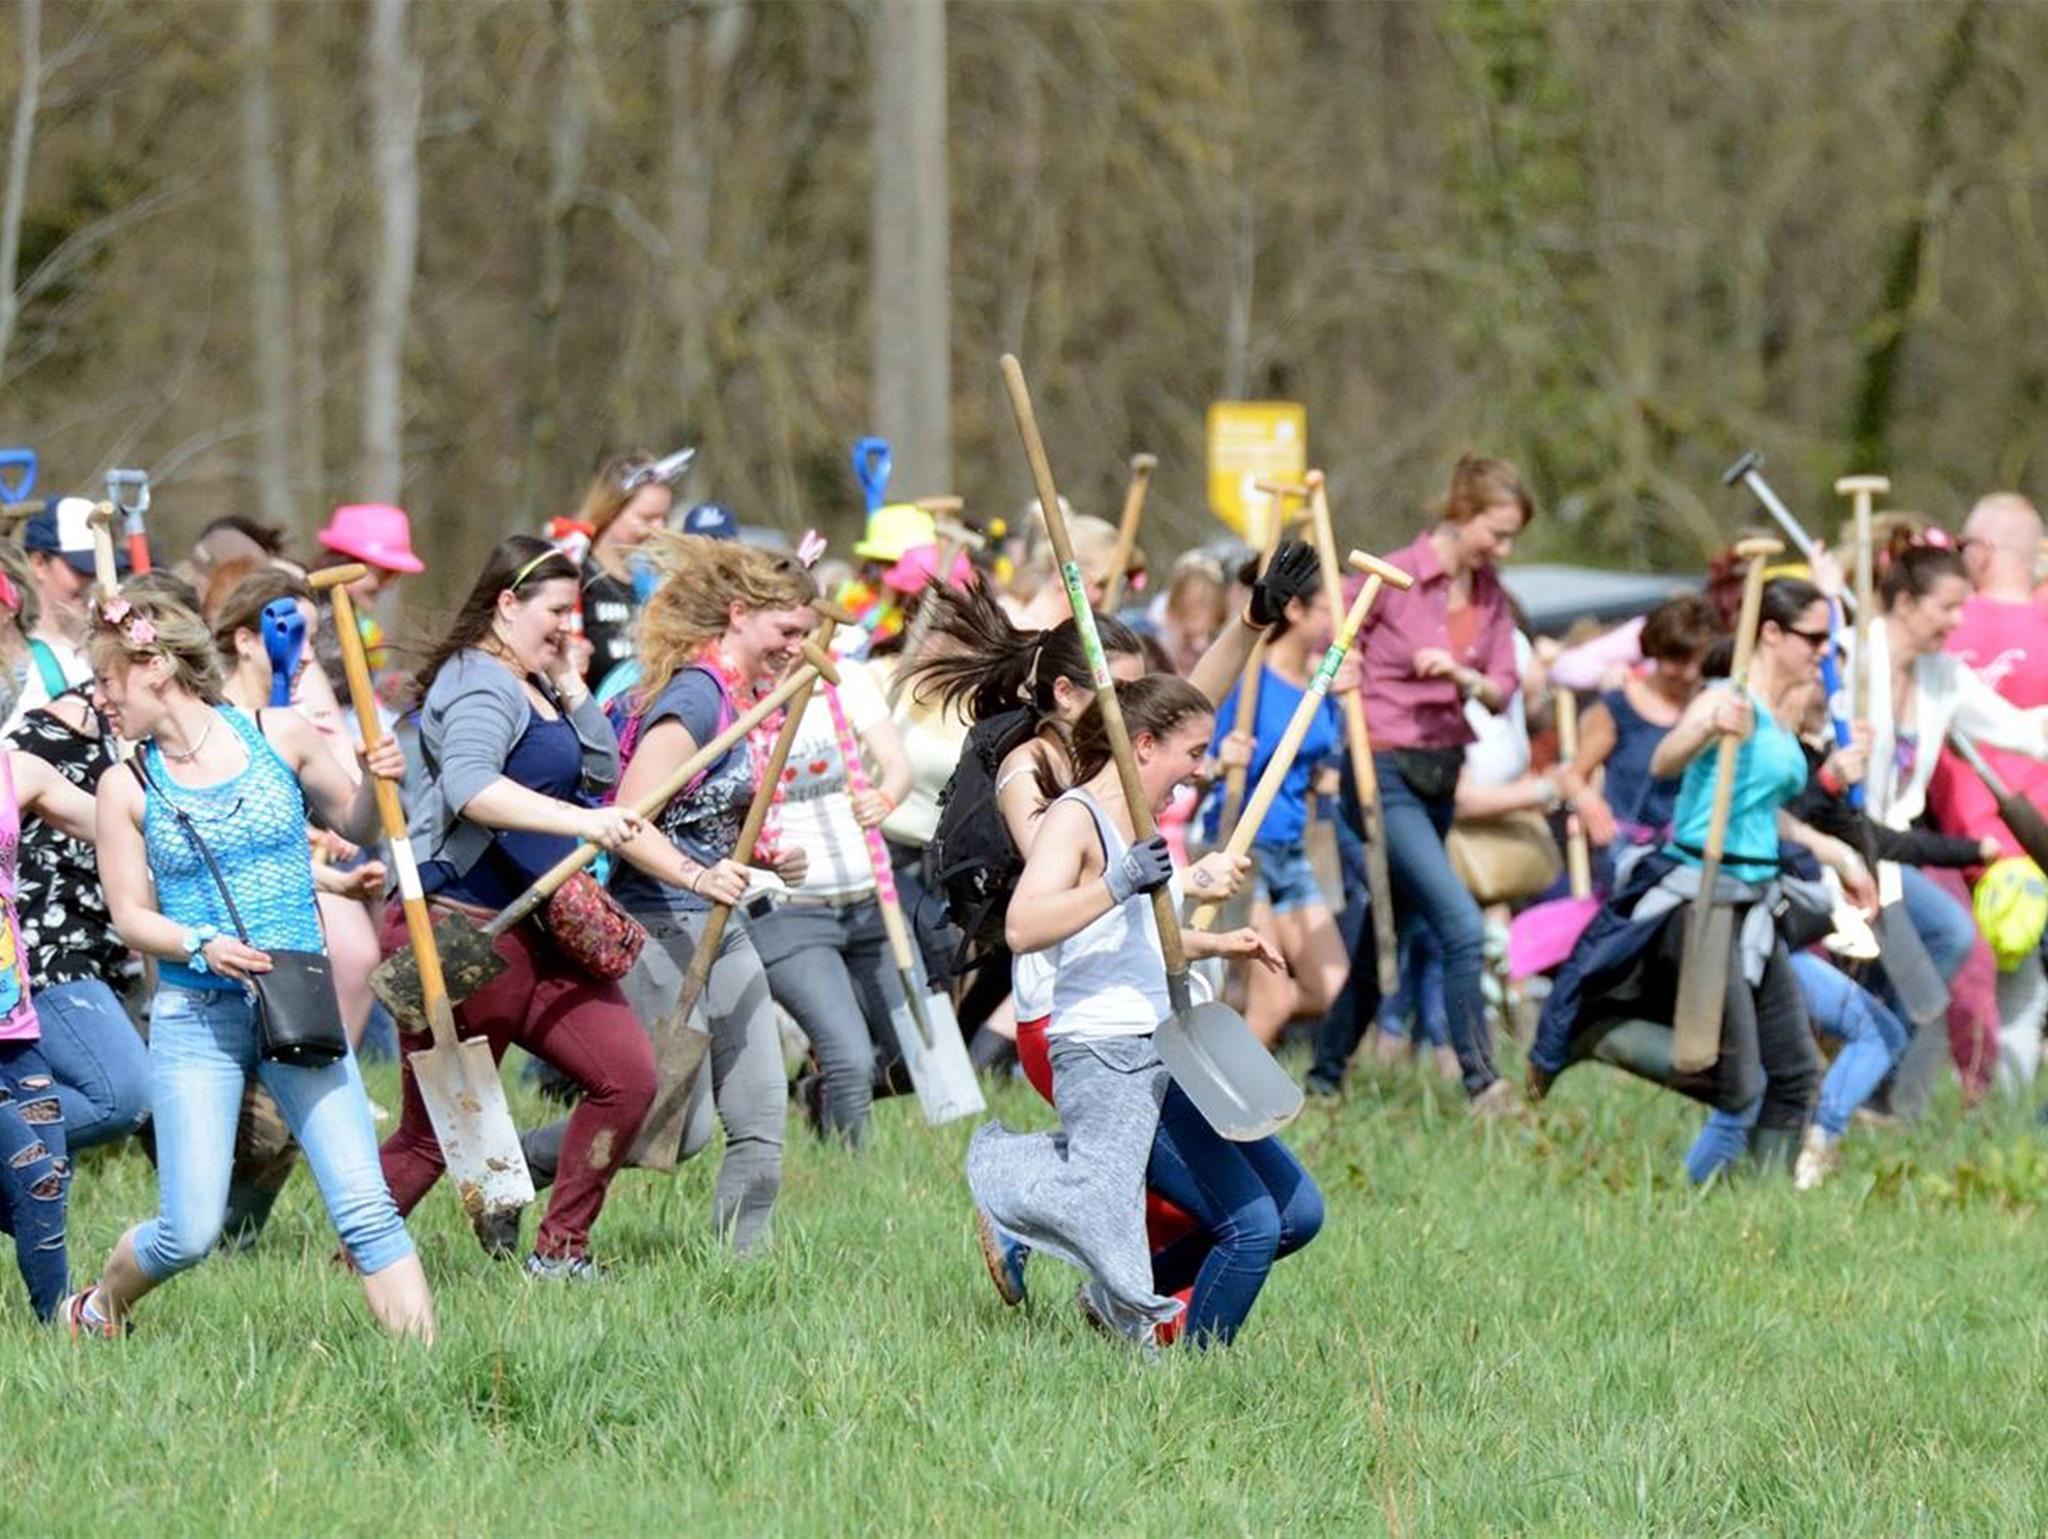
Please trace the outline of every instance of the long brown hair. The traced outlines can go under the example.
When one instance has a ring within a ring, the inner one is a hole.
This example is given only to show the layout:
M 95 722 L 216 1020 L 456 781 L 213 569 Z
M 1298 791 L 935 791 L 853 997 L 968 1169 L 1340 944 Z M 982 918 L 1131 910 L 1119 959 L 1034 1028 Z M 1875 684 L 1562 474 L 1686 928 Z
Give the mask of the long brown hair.
M 1062 676 L 1078 688 L 1093 688 L 1093 679 L 1075 622 L 1070 618 L 1048 631 L 1028 631 L 1015 626 L 990 594 L 977 583 L 962 589 L 925 590 L 934 608 L 929 637 L 944 644 L 928 647 L 907 671 L 921 701 L 929 688 L 946 707 L 966 701 L 968 717 L 979 722 L 1021 707 L 1030 709 L 1042 720 L 1053 716 L 1055 683 Z M 1096 627 L 1105 654 L 1142 656 L 1141 642 L 1126 624 L 1112 616 L 1096 614 Z
M 423 700 L 442 667 L 460 652 L 480 644 L 489 635 L 501 592 L 529 592 L 554 579 L 577 580 L 579 572 L 574 562 L 542 537 L 520 534 L 505 538 L 493 549 L 477 579 L 440 641 L 430 649 L 414 677 L 414 693 Z
M 729 605 L 738 600 L 752 610 L 794 610 L 818 597 L 813 574 L 792 556 L 737 542 L 661 531 L 638 548 L 661 575 L 661 583 L 643 607 L 635 627 L 635 653 L 641 675 L 635 701 L 642 704 L 652 700 L 681 668 L 689 664 L 705 645 L 721 637 L 729 625 Z
M 1132 743 L 1145 734 L 1161 740 L 1193 719 L 1214 716 L 1216 708 L 1200 690 L 1175 674 L 1150 673 L 1136 680 L 1118 682 L 1114 687 Z M 1049 800 L 1096 777 L 1111 761 L 1112 755 L 1098 694 L 1074 724 L 1068 746 L 1069 767 L 1063 775 L 1041 752 L 1034 773 L 1041 793 Z
M 575 517 L 576 521 L 590 527 L 594 541 L 615 520 L 641 487 L 626 489 L 625 482 L 632 472 L 655 463 L 656 456 L 646 451 L 635 450 L 613 456 L 602 465 L 588 486 Z
M 263 610 L 281 597 L 311 603 L 312 594 L 308 585 L 293 574 L 274 566 L 265 566 L 247 574 L 209 608 L 215 645 L 224 669 L 231 670 L 240 662 L 235 643 L 236 632 L 246 629 L 261 635 Z

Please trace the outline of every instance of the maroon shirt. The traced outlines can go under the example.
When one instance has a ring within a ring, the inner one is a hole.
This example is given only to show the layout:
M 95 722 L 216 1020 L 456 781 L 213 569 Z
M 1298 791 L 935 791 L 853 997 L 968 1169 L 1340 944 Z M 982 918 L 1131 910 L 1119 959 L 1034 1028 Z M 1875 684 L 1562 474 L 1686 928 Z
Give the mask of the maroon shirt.
M 1418 679 L 1412 670 L 1415 653 L 1431 647 L 1450 650 L 1461 665 L 1480 671 L 1507 697 L 1520 687 L 1513 642 L 1513 623 L 1503 585 L 1490 566 L 1471 573 L 1470 602 L 1474 619 L 1467 647 L 1453 650 L 1448 621 L 1450 581 L 1427 531 L 1410 546 L 1386 558 L 1417 579 L 1409 590 L 1383 588 L 1365 622 L 1363 681 L 1369 731 L 1375 748 L 1460 748 L 1474 739 L 1464 712 L 1464 698 L 1453 679 Z

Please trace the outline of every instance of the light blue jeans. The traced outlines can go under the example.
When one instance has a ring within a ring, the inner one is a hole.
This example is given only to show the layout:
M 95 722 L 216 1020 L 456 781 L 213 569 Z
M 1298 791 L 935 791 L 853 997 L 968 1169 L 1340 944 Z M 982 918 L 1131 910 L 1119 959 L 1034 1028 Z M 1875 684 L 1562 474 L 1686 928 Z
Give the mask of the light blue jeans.
M 150 1064 L 147 1046 L 113 989 L 99 978 L 49 984 L 35 992 L 34 1002 L 42 1036 L 42 1052 L 57 1083 L 56 1092 L 63 1106 L 69 1146 L 75 1152 L 129 1136 L 148 1118 L 150 1107 Z
M 1815 1030 L 1844 1044 L 1821 1083 L 1816 1121 L 1832 1137 L 1842 1137 L 1855 1110 L 1874 1092 L 1905 1047 L 1909 1034 L 1907 1027 L 1882 1001 L 1820 956 L 1802 951 L 1791 958 L 1807 1012 Z
M 338 1234 L 361 1274 L 372 1275 L 414 1254 L 414 1247 L 384 1180 L 368 1102 L 354 1055 L 315 1069 L 261 1060 L 252 1001 L 240 991 L 198 991 L 166 986 L 155 996 L 149 1048 L 161 1211 L 138 1231 L 134 1248 L 143 1271 L 157 1283 L 204 1260 L 220 1238 L 227 1202 L 239 1111 L 247 1077 L 254 1072 L 276 1101 L 304 1153 Z

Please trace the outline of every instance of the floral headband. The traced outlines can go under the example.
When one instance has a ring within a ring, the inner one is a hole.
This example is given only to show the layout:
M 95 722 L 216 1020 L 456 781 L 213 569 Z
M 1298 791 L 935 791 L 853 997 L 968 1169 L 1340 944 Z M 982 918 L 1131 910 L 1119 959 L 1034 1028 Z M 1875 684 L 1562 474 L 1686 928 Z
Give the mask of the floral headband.
M 156 628 L 148 616 L 136 610 L 128 600 L 118 595 L 95 603 L 94 608 L 99 623 L 121 636 L 129 644 L 138 647 L 148 647 L 158 640 Z

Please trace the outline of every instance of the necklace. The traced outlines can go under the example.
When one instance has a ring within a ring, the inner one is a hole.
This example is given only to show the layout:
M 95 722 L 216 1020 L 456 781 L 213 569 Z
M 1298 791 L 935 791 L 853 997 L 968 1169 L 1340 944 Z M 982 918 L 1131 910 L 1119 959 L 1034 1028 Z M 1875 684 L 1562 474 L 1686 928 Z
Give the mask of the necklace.
M 180 752 L 170 750 L 158 742 L 157 747 L 160 754 L 169 762 L 182 764 L 192 762 L 203 750 L 211 734 L 217 713 L 209 710 L 206 723 L 188 750 Z

